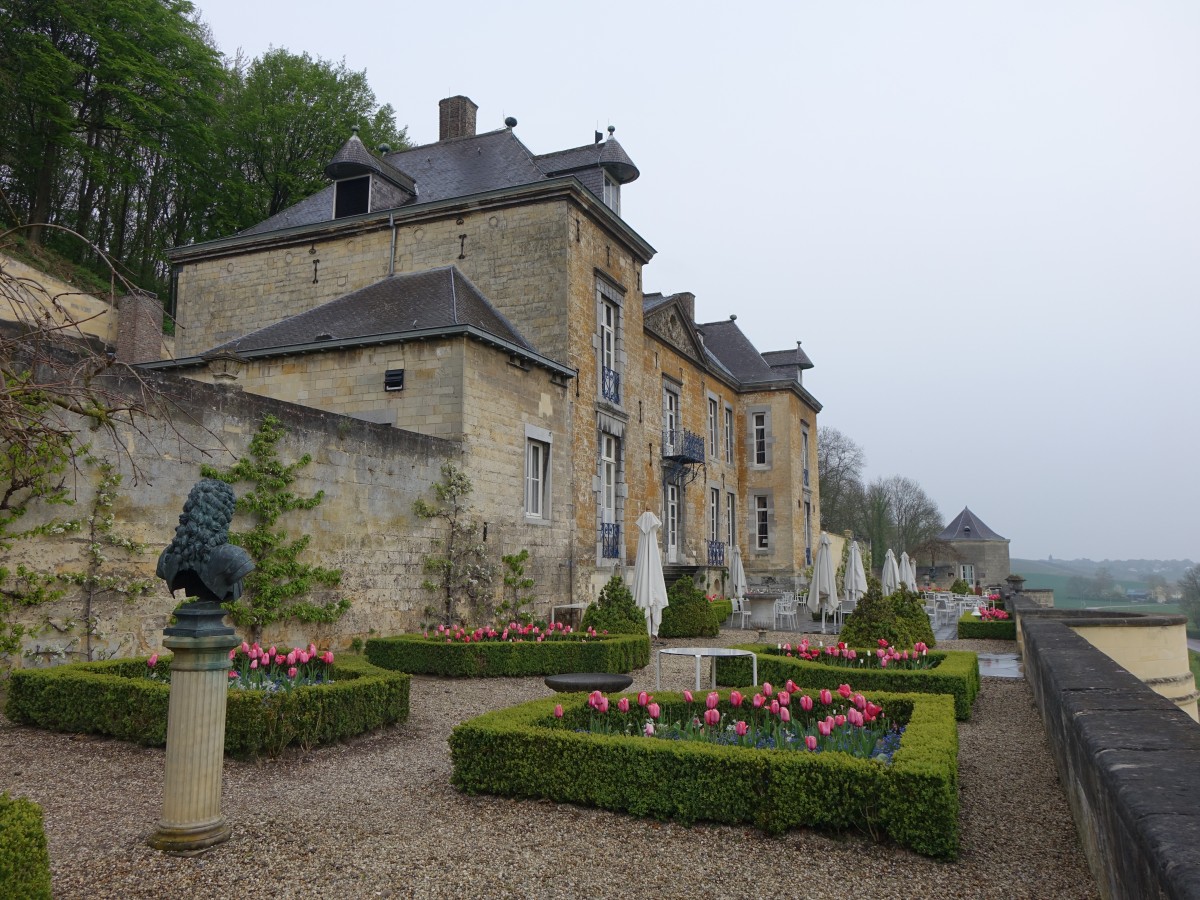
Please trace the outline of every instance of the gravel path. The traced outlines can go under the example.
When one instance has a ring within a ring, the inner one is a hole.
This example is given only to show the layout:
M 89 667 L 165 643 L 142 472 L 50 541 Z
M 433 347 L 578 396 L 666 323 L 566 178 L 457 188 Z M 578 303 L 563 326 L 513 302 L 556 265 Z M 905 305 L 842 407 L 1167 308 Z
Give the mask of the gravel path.
M 222 809 L 234 828 L 232 840 L 195 859 L 173 858 L 144 845 L 160 814 L 164 753 L 107 739 L 57 734 L 18 726 L 0 717 L 0 787 L 43 805 L 57 898 L 69 898 L 400 897 L 801 897 L 1096 898 L 1099 894 L 1086 866 L 1029 689 L 1022 680 L 985 679 L 970 722 L 959 724 L 962 856 L 953 864 L 935 862 L 860 834 L 825 835 L 800 829 L 774 839 L 749 828 L 701 825 L 690 828 L 549 802 L 462 796 L 449 787 L 450 762 L 446 741 L 453 724 L 483 711 L 548 695 L 540 678 L 460 680 L 415 677 L 410 721 L 405 725 L 343 744 L 263 762 L 226 761 Z M 663 665 L 664 690 L 688 687 L 695 667 L 692 659 L 669 659 Z M 1011 642 L 951 641 L 940 647 L 1011 653 Z M 671 641 L 671 645 L 745 642 L 748 633 L 726 629 L 717 641 Z M 635 673 L 634 689 L 654 689 L 654 665 Z

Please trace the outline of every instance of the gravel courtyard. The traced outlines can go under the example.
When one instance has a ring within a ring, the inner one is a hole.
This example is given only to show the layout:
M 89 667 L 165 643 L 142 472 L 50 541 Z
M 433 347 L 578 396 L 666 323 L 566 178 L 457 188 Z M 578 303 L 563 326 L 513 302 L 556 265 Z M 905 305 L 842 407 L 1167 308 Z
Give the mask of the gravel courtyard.
M 935 862 L 859 833 L 827 835 L 801 830 L 773 839 L 750 828 L 700 825 L 690 828 L 554 803 L 464 796 L 451 789 L 447 739 L 453 724 L 487 710 L 548 695 L 541 678 L 460 680 L 414 677 L 409 723 L 347 743 L 260 762 L 226 761 L 222 809 L 233 826 L 233 839 L 194 859 L 167 857 L 143 844 L 160 814 L 164 753 L 102 738 L 57 734 L 17 726 L 0 717 L 0 788 L 33 799 L 44 807 L 56 898 L 431 897 L 795 897 L 1094 898 L 1100 896 L 1086 866 L 1029 689 L 1023 680 L 985 678 L 970 721 L 959 725 L 961 857 L 954 863 Z M 663 690 L 690 687 L 693 660 L 663 659 Z M 938 648 L 1011 653 L 1012 642 L 943 641 Z M 671 641 L 671 645 L 744 643 L 748 632 L 726 629 L 717 640 Z M 654 664 L 635 673 L 633 689 L 654 690 Z M 771 634 L 770 642 L 798 637 Z

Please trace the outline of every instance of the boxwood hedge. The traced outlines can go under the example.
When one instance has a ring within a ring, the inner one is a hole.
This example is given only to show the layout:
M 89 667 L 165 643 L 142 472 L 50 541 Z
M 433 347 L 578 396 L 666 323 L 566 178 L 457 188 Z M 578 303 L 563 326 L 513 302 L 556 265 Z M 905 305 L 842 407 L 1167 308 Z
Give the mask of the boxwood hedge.
M 648 665 L 650 658 L 649 634 L 614 634 L 592 637 L 577 633 L 551 640 L 510 642 L 505 641 L 453 642 L 412 634 L 369 639 L 366 644 L 366 657 L 373 664 L 382 668 L 414 674 L 461 677 L 530 676 L 583 672 L 625 673 Z
M 373 666 L 361 657 L 343 655 L 331 666 L 332 683 L 277 692 L 230 690 L 227 700 L 225 752 L 245 756 L 278 754 L 289 745 L 308 747 L 347 738 L 379 727 L 405 721 L 409 713 L 410 677 Z M 15 722 L 65 732 L 102 734 L 149 746 L 165 746 L 170 685 L 145 678 L 146 659 L 135 658 L 65 665 L 46 669 L 22 669 L 11 672 L 5 715 Z M 170 657 L 161 657 L 157 668 L 169 667 Z
M 969 719 L 972 706 L 980 688 L 978 659 L 975 653 L 963 651 L 929 651 L 928 658 L 937 662 L 934 668 L 914 670 L 894 668 L 855 668 L 788 657 L 783 650 L 764 644 L 747 644 L 736 647 L 757 653 L 759 682 L 767 681 L 780 684 L 791 678 L 799 687 L 816 689 L 825 688 L 834 689 L 848 681 L 858 691 L 891 691 L 904 693 L 947 694 L 953 697 L 956 717 L 961 720 Z M 751 681 L 751 664 L 748 658 L 718 659 L 717 684 L 732 686 L 748 685 Z M 859 656 L 873 652 L 860 648 Z
M 967 612 L 958 621 L 958 638 L 963 639 L 979 639 L 1016 640 L 1016 626 L 1015 619 L 986 621 Z
M 953 859 L 958 853 L 957 736 L 952 699 L 948 696 L 872 694 L 871 699 L 908 727 L 890 765 L 834 752 L 778 751 L 612 735 L 586 733 L 586 694 L 561 695 L 485 714 L 456 726 L 451 736 L 452 783 L 462 791 L 570 802 L 688 824 L 699 821 L 733 824 L 749 823 L 776 835 L 796 826 L 832 829 L 862 828 L 889 835 L 900 844 L 931 857 Z M 655 694 L 666 722 L 689 714 L 680 694 Z M 560 721 L 552 715 L 555 702 L 563 703 L 566 713 Z
M 0 896 L 38 900 L 49 900 L 52 895 L 49 857 L 41 810 L 38 805 L 24 798 L 13 798 L 5 793 L 0 793 Z

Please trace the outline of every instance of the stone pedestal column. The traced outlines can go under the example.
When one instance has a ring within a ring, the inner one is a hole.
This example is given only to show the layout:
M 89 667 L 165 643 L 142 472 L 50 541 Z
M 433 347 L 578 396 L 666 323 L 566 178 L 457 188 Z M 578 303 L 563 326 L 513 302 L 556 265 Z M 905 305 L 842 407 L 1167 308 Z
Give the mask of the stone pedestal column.
M 164 645 L 174 653 L 172 660 L 163 809 L 162 818 L 147 842 L 156 849 L 180 853 L 198 852 L 228 839 L 232 830 L 221 814 L 221 798 L 229 663 L 228 652 L 238 644 L 233 630 L 222 625 L 223 610 L 215 603 L 192 602 L 176 611 L 177 624 L 166 629 Z

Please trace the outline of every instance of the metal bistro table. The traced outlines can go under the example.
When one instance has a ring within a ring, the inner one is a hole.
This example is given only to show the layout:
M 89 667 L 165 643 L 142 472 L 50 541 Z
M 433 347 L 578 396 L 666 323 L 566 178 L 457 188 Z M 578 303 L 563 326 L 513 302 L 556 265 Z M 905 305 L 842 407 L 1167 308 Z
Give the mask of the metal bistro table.
M 757 655 L 751 651 L 727 648 L 695 647 L 661 648 L 656 659 L 656 689 L 661 689 L 661 656 L 665 654 L 695 657 L 695 690 L 701 690 L 701 658 L 710 658 L 711 682 L 712 687 L 716 689 L 716 660 L 720 658 L 741 657 L 749 656 L 752 661 L 752 680 L 754 684 L 758 684 L 757 673 Z

